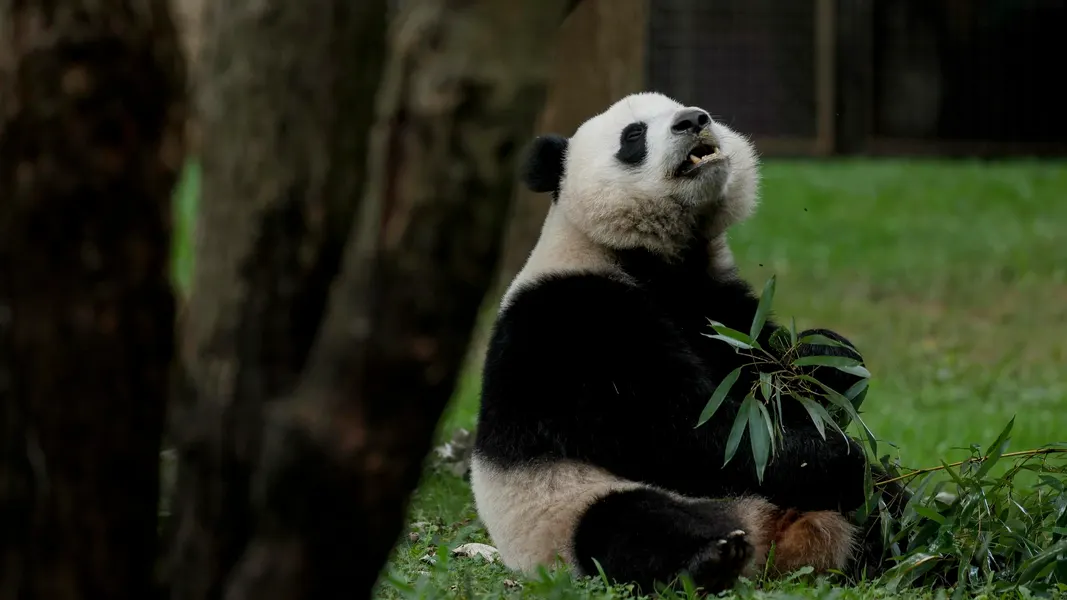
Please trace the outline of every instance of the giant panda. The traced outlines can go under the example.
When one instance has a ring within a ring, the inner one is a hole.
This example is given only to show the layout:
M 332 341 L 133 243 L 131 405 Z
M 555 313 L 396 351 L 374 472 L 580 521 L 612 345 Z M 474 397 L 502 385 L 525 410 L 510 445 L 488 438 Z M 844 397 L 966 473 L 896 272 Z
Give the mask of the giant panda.
M 857 552 L 857 529 L 844 515 L 864 502 L 864 451 L 854 440 L 828 432 L 824 441 L 802 408 L 786 409 L 787 434 L 760 484 L 756 478 L 746 434 L 732 462 L 723 466 L 724 448 L 742 395 L 731 394 L 710 422 L 694 428 L 700 412 L 723 377 L 744 360 L 723 342 L 708 338 L 708 318 L 746 332 L 759 302 L 750 286 L 739 277 L 726 237 L 728 228 L 751 215 L 758 202 L 758 156 L 749 141 L 705 112 L 655 92 L 628 95 L 582 124 L 570 138 L 548 134 L 535 139 L 524 162 L 523 182 L 533 191 L 553 195 L 536 247 L 503 297 L 485 356 L 477 434 L 471 462 L 471 483 L 478 514 L 506 566 L 529 573 L 560 558 L 579 575 L 597 574 L 597 563 L 609 577 L 651 590 L 655 582 L 667 583 L 683 572 L 708 591 L 719 591 L 763 569 L 773 542 L 776 573 L 811 565 L 817 572 L 844 568 Z M 746 371 L 733 389 L 747 390 L 756 374 Z M 764 347 L 776 324 L 770 319 L 760 337 Z M 818 330 L 828 336 L 850 344 L 832 331 Z

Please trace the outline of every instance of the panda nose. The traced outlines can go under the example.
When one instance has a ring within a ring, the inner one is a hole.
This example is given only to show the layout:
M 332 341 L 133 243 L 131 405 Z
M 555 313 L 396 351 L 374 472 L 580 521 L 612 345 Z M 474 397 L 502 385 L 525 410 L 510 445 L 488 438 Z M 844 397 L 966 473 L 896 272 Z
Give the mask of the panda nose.
M 690 133 L 695 134 L 703 130 L 711 121 L 710 116 L 703 110 L 696 108 L 687 108 L 681 110 L 675 117 L 671 127 L 672 131 L 678 134 Z

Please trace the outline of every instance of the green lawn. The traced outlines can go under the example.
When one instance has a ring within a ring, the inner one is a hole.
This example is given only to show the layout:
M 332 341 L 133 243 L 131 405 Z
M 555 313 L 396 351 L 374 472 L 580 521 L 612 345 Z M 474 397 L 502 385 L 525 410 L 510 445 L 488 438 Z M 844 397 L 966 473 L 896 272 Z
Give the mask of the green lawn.
M 770 275 L 777 274 L 776 311 L 785 320 L 795 316 L 798 327 L 827 326 L 848 336 L 863 350 L 874 378 L 864 408 L 864 419 L 879 437 L 898 446 L 900 461 L 907 466 L 937 465 L 940 459 L 965 459 L 968 444 L 988 445 L 1013 415 L 1017 415 L 1010 451 L 1067 440 L 1067 334 L 1067 163 L 1016 162 L 858 161 L 814 162 L 770 161 L 765 166 L 764 202 L 755 216 L 732 234 L 732 246 L 745 276 L 759 288 Z M 437 546 L 488 540 L 477 525 L 469 488 L 460 478 L 430 470 L 412 502 L 412 529 L 421 532 L 416 542 L 404 536 L 387 571 L 418 590 L 405 592 L 389 582 L 380 586 L 379 598 L 418 596 L 469 597 L 480 594 L 556 598 L 619 597 L 622 592 L 592 580 L 571 582 L 565 573 L 530 580 L 477 560 L 442 557 L 433 567 L 422 559 Z M 478 404 L 477 373 L 466 374 L 441 428 L 442 438 L 458 427 L 472 428 Z M 843 598 L 891 595 L 885 588 L 839 590 L 796 583 L 776 586 L 775 597 L 839 595 Z M 187 220 L 196 185 L 183 188 L 178 212 Z M 179 269 L 189 269 L 187 238 L 176 242 Z

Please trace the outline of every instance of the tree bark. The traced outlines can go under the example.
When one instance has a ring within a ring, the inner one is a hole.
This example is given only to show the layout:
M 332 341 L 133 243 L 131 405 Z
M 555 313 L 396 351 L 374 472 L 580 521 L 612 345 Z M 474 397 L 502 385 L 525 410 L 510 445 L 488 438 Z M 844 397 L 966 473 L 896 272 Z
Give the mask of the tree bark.
M 202 133 L 202 181 L 191 292 L 180 328 L 183 375 L 172 413 L 172 432 L 179 456 L 173 515 L 167 529 L 171 541 L 168 568 L 172 599 L 219 599 L 256 526 L 249 505 L 251 474 L 260 451 L 263 404 L 291 392 L 303 368 L 323 315 L 327 292 L 337 272 L 365 173 L 367 135 L 385 51 L 386 0 L 306 0 L 299 2 L 210 2 L 202 14 L 197 113 Z
M 370 155 L 367 136 L 384 53 L 386 1 L 315 0 L 211 4 L 205 17 L 200 106 L 206 136 L 196 269 L 181 332 L 181 366 L 171 418 L 180 458 L 167 578 L 173 598 L 368 597 L 395 539 L 442 408 L 449 397 L 480 301 L 490 282 L 512 186 L 514 154 L 527 137 L 547 80 L 548 45 L 570 1 L 503 3 L 492 0 L 424 0 L 413 2 L 396 29 Z M 174 301 L 167 272 L 170 192 L 183 156 L 183 64 L 164 0 L 84 2 L 0 2 L 0 403 L 0 576 L 0 598 L 154 598 L 158 453 L 173 345 Z
M 645 80 L 645 55 L 648 0 L 587 0 L 573 8 L 562 27 L 548 95 L 536 123 L 536 132 L 569 135 L 583 122 L 627 94 L 641 91 Z M 471 365 L 480 365 L 492 321 L 496 317 L 495 305 L 513 278 L 522 267 L 539 236 L 550 201 L 545 194 L 536 194 L 518 185 L 507 222 L 504 241 L 498 269 L 486 301 L 493 304 L 482 316 L 471 349 Z
M 170 193 L 183 157 L 184 65 L 165 1 L 8 0 L 0 3 L 0 598 L 98 598 L 143 600 L 155 596 L 153 571 L 157 544 L 158 456 L 173 348 L 174 303 L 168 273 Z
M 206 10 L 201 55 L 206 69 L 201 97 L 203 185 L 195 275 L 183 329 L 182 357 L 187 373 L 173 416 L 180 464 L 170 570 L 173 598 L 367 598 L 401 528 L 409 494 L 416 483 L 438 419 L 452 389 L 477 310 L 491 278 L 512 186 L 514 155 L 529 133 L 547 81 L 548 47 L 567 1 L 423 0 L 408 3 L 392 31 L 389 64 L 378 98 L 377 125 L 365 145 L 382 52 L 386 1 L 309 0 L 301 4 L 277 0 L 240 7 L 218 2 Z
M 516 152 L 528 138 L 547 83 L 551 43 L 564 13 L 565 0 L 503 3 L 493 0 L 413 1 L 395 25 L 374 131 L 367 189 L 347 248 L 342 275 L 332 291 L 329 310 L 299 389 L 274 412 L 255 491 L 262 527 L 234 581 L 231 598 L 368 598 L 400 531 L 409 496 L 418 481 L 438 420 L 452 392 L 480 304 L 491 281 L 512 188 Z

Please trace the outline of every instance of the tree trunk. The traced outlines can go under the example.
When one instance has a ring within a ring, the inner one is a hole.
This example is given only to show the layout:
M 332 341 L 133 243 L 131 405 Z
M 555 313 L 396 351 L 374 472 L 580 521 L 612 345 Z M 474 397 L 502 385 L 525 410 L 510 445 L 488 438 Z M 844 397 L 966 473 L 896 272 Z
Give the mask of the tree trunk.
M 184 66 L 165 1 L 0 1 L 0 598 L 70 598 L 146 599 L 154 597 L 159 464 L 158 456 L 173 348 L 174 303 L 168 275 L 170 193 L 183 157 Z
M 180 452 L 171 577 L 175 598 L 367 598 L 396 539 L 440 413 L 450 395 L 479 305 L 491 280 L 513 181 L 514 154 L 529 135 L 548 75 L 548 50 L 567 1 L 421 0 L 408 3 L 395 25 L 368 157 L 365 133 L 381 55 L 385 1 L 309 0 L 300 4 L 277 0 L 242 9 L 223 2 L 208 6 L 201 55 L 207 68 L 200 112 L 203 122 L 203 192 L 195 273 L 181 350 L 188 375 L 182 403 L 175 407 L 175 433 Z
M 555 63 L 547 98 L 536 124 L 536 132 L 569 135 L 583 122 L 627 94 L 640 91 L 644 85 L 646 28 L 648 23 L 648 0 L 586 0 L 571 11 L 561 29 Z M 492 306 L 485 312 L 476 332 L 470 358 L 471 365 L 480 365 L 492 321 L 496 315 L 495 306 L 501 295 L 524 264 L 538 238 L 550 201 L 546 195 L 533 193 L 521 186 L 515 189 L 515 197 L 507 223 L 504 242 L 497 272 L 487 300 Z
M 304 2 L 211 3 L 205 17 L 199 111 L 204 123 L 203 186 L 193 290 L 181 327 L 181 370 L 171 417 L 180 460 L 167 578 L 173 598 L 367 597 L 395 540 L 441 410 L 449 397 L 480 301 L 491 279 L 511 190 L 515 152 L 528 137 L 547 77 L 548 45 L 569 1 L 424 0 L 413 2 L 394 33 L 392 55 L 368 156 L 368 135 L 384 51 L 386 1 L 309 0 Z M 0 386 L 0 598 L 152 598 L 160 438 L 173 342 L 174 303 L 167 271 L 170 192 L 183 155 L 183 66 L 165 2 L 25 2 L 0 4 Z
M 401 528 L 410 493 L 416 485 L 440 415 L 451 395 L 478 310 L 492 277 L 514 178 L 514 155 L 528 137 L 547 82 L 551 41 L 562 18 L 565 0 L 503 3 L 496 0 L 412 2 L 396 24 L 374 131 L 368 185 L 346 253 L 343 272 L 330 297 L 330 309 L 299 390 L 274 413 L 256 492 L 262 527 L 235 582 L 233 598 L 282 598 L 286 589 L 308 598 L 368 597 Z
M 172 411 L 172 432 L 179 456 L 173 515 L 167 529 L 171 540 L 168 573 L 173 599 L 219 599 L 255 528 L 249 504 L 252 470 L 260 451 L 263 404 L 290 392 L 297 382 L 322 319 L 327 292 L 337 272 L 365 173 L 367 135 L 385 51 L 386 0 L 278 0 L 255 2 L 208 2 L 202 15 L 197 114 L 201 127 L 202 182 L 195 249 L 196 265 L 181 328 L 182 384 Z

